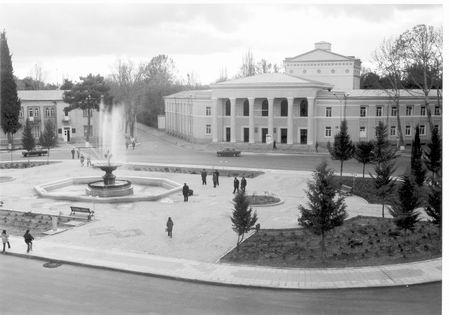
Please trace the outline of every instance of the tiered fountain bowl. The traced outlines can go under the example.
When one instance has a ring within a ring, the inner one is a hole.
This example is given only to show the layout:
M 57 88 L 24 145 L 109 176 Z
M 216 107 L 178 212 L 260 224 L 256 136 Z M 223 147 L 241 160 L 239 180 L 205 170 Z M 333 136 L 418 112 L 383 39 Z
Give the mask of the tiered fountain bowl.
M 123 179 L 116 180 L 116 176 L 112 173 L 121 165 L 108 163 L 106 164 L 96 164 L 95 167 L 100 169 L 104 171 L 105 175 L 103 176 L 103 180 L 96 181 L 88 183 L 88 187 L 86 189 L 86 194 L 91 196 L 106 197 L 116 197 L 132 195 L 133 193 L 133 188 L 129 180 L 121 180 Z

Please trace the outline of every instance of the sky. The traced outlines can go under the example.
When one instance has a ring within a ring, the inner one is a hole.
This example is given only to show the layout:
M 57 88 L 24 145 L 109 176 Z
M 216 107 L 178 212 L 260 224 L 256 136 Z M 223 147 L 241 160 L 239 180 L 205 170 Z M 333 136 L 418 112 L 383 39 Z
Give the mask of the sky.
M 361 59 L 363 67 L 373 68 L 371 61 L 373 53 L 383 40 L 398 35 L 417 24 L 426 24 L 440 27 L 444 19 L 443 5 L 396 4 L 346 5 L 333 3 L 317 5 L 292 2 L 276 3 L 181 3 L 119 2 L 107 3 L 67 2 L 4 2 L 0 1 L 0 29 L 5 29 L 12 58 L 15 75 L 21 78 L 31 74 L 36 64 L 43 69 L 44 78 L 47 83 L 61 83 L 64 77 L 77 81 L 79 77 L 92 73 L 107 76 L 112 72 L 119 59 L 129 59 L 137 63 L 150 61 L 152 57 L 162 54 L 168 55 L 175 63 L 178 78 L 185 79 L 188 73 L 193 75 L 198 83 L 208 84 L 219 78 L 221 72 L 224 68 L 230 78 L 238 72 L 244 54 L 250 50 L 257 61 L 264 58 L 270 62 L 282 65 L 284 59 L 312 50 L 315 42 L 326 41 L 331 43 L 333 52 Z

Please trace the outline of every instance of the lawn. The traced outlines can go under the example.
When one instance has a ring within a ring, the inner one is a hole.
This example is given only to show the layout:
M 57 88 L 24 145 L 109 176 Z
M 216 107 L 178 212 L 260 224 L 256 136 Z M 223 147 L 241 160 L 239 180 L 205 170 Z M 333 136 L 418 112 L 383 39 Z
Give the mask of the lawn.
M 241 244 L 238 252 L 236 248 L 221 259 L 221 262 L 282 267 L 351 267 L 390 264 L 401 263 L 441 257 L 441 239 L 438 228 L 429 222 L 422 221 L 416 224 L 415 232 L 404 232 L 398 230 L 391 219 L 358 216 L 345 221 L 343 225 L 329 232 L 326 236 L 326 251 L 323 259 L 320 244 L 320 236 L 316 236 L 301 228 L 278 230 L 261 230 L 250 237 Z

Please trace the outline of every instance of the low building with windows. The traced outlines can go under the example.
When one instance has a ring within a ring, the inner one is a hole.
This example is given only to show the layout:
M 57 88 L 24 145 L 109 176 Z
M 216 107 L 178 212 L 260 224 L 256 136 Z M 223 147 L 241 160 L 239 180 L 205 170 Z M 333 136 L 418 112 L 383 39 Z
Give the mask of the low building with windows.
M 320 41 L 312 51 L 285 60 L 286 73 L 267 73 L 213 84 L 210 90 L 195 90 L 179 92 L 165 97 L 165 129 L 167 133 L 195 142 L 206 143 L 260 144 L 275 141 L 279 144 L 294 145 L 309 147 L 316 144 L 323 145 L 330 141 L 338 131 L 342 120 L 347 120 L 349 133 L 353 141 L 368 140 L 375 138 L 375 127 L 380 120 L 387 125 L 389 130 L 389 139 L 393 142 L 398 141 L 398 131 L 397 110 L 400 114 L 400 123 L 406 143 L 410 143 L 414 137 L 415 127 L 419 126 L 421 138 L 425 141 L 430 137 L 431 132 L 424 103 L 423 92 L 418 90 L 401 90 L 398 108 L 388 90 L 365 90 L 359 89 L 361 62 L 352 56 L 348 57 L 331 52 L 331 44 Z M 436 92 L 432 90 L 429 94 L 429 100 L 432 116 L 433 126 L 442 127 L 441 111 Z
M 90 132 L 91 142 L 96 143 L 98 138 L 99 114 L 97 111 L 92 111 L 90 131 L 88 128 L 87 118 L 87 112 L 80 109 L 76 109 L 69 112 L 63 110 L 69 105 L 63 101 L 63 95 L 64 91 L 60 90 L 18 90 L 18 96 L 21 102 L 21 109 L 19 119 L 22 127 L 14 136 L 14 141 L 15 145 L 21 145 L 22 133 L 27 119 L 30 121 L 32 132 L 37 142 L 44 129 L 47 119 L 52 121 L 60 143 L 80 143 L 84 142 L 88 131 Z M 8 140 L 2 129 L 0 132 L 0 140 L 2 148 L 7 148 Z

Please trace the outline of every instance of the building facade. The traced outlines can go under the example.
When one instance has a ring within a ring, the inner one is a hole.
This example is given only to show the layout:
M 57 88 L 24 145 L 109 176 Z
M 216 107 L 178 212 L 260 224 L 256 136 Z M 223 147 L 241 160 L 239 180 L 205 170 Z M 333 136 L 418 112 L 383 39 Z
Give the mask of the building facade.
M 184 91 L 165 97 L 165 129 L 167 133 L 192 141 L 202 143 L 245 143 L 252 144 L 276 142 L 280 144 L 306 146 L 323 145 L 330 141 L 338 131 L 342 120 L 347 120 L 349 133 L 353 141 L 369 140 L 375 138 L 375 127 L 380 120 L 388 126 L 389 138 L 392 142 L 398 141 L 398 125 L 396 111 L 400 113 L 400 123 L 406 143 L 410 143 L 414 137 L 415 127 L 419 126 L 421 138 L 425 141 L 430 137 L 431 132 L 426 112 L 422 90 L 401 90 L 399 107 L 396 105 L 388 90 L 360 90 L 359 85 L 360 61 L 352 57 L 346 57 L 331 52 L 331 43 L 319 42 L 313 51 L 285 60 L 286 73 L 269 73 L 231 80 L 212 85 L 210 90 Z M 436 91 L 430 91 L 429 99 L 432 115 L 432 125 L 441 128 L 442 118 Z M 311 74 L 306 77 L 298 73 Z
M 53 121 L 58 138 L 58 143 L 83 143 L 88 132 L 90 132 L 90 138 L 92 143 L 96 143 L 98 138 L 99 114 L 97 111 L 92 111 L 90 131 L 88 128 L 87 118 L 87 112 L 80 109 L 76 109 L 66 113 L 63 109 L 69 105 L 63 101 L 63 95 L 64 91 L 60 90 L 18 90 L 18 96 L 21 101 L 21 110 L 19 116 L 19 121 L 23 127 L 14 135 L 14 143 L 19 146 L 21 145 L 22 133 L 27 119 L 30 121 L 32 132 L 37 142 L 44 129 L 45 123 L 49 120 Z M 7 136 L 0 130 L 0 140 L 2 148 L 6 148 L 8 143 Z

